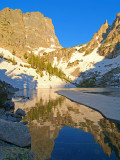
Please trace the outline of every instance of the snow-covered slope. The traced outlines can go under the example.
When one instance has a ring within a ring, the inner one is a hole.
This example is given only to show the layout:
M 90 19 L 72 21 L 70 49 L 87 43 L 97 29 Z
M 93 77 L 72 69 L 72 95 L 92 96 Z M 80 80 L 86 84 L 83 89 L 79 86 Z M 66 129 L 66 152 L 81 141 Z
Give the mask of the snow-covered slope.
M 68 87 L 66 83 L 66 82 L 55 76 L 49 76 L 49 74 L 45 71 L 43 71 L 43 77 L 42 77 L 38 74 L 37 74 L 35 69 L 29 68 L 29 65 L 26 63 L 22 62 L 22 60 L 15 56 L 10 53 L 9 51 L 2 48 L 0 48 L 0 52 L 5 59 L 0 59 L 0 78 L 1 80 L 6 82 L 10 84 L 14 87 L 16 87 L 20 89 L 27 88 L 34 88 L 32 89 L 39 88 L 59 88 Z M 18 64 L 12 65 L 11 61 L 10 63 L 7 62 L 9 61 L 5 60 L 9 58 L 12 59 L 14 58 L 17 63 Z
M 103 77 L 108 73 L 117 68 L 118 68 L 119 71 L 120 65 L 120 55 L 115 58 L 111 59 L 107 59 L 103 56 L 101 56 L 97 53 L 99 47 L 95 48 L 91 54 L 85 55 L 85 52 L 81 53 L 79 51 L 80 48 L 85 47 L 85 45 L 82 46 L 77 46 L 73 48 L 77 50 L 71 55 L 71 56 L 68 61 L 64 59 L 64 56 L 59 58 L 61 59 L 58 62 L 57 57 L 52 57 L 53 59 L 53 67 L 55 66 L 63 70 L 63 71 L 73 82 L 74 83 L 78 85 L 90 78 L 95 77 L 97 81 Z M 9 83 L 15 87 L 20 88 L 60 88 L 69 87 L 67 88 L 75 87 L 75 86 L 71 84 L 67 84 L 66 82 L 55 76 L 50 76 L 48 75 L 50 74 L 45 71 L 43 71 L 43 77 L 36 73 L 36 70 L 29 67 L 29 64 L 25 63 L 20 59 L 14 55 L 12 55 L 9 51 L 2 48 L 0 48 L 0 52 L 3 56 L 4 58 L 8 59 L 12 59 L 14 58 L 17 63 L 16 65 L 12 65 L 12 63 L 8 63 L 8 61 L 4 59 L 0 59 L 0 79 Z M 41 52 L 41 57 L 45 51 L 49 53 L 52 49 L 51 47 L 51 50 L 43 48 L 39 48 L 38 50 L 34 51 L 34 54 L 38 54 L 40 50 Z M 117 72 L 113 74 L 115 75 L 111 78 L 114 78 L 118 80 L 120 79 L 120 71 Z M 55 50 L 54 47 L 53 50 Z
M 52 44 L 50 48 L 48 48 L 40 47 L 33 50 L 32 52 L 36 55 L 40 55 L 41 57 L 44 53 L 48 53 L 54 51 L 59 48 L 63 48 L 61 47 L 57 47 L 53 45 Z M 29 52 L 30 52 L 30 51 L 29 50 Z
M 61 68 L 66 74 L 68 76 L 73 80 L 73 83 L 79 84 L 85 80 L 86 79 L 90 78 L 94 76 L 98 79 L 102 78 L 103 76 L 112 70 L 120 67 L 120 56 L 118 56 L 115 58 L 111 59 L 107 59 L 103 56 L 101 56 L 97 53 L 98 49 L 100 46 L 99 44 L 99 47 L 95 48 L 91 54 L 85 55 L 85 52 L 81 53 L 78 51 L 81 47 L 73 47 L 77 49 L 77 51 L 74 52 L 69 60 L 70 61 L 63 61 L 62 59 L 65 57 L 61 57 L 61 60 L 60 62 L 57 62 L 57 60 L 55 57 L 53 64 L 57 64 L 58 68 Z M 120 72 L 118 75 L 118 73 L 114 76 L 117 76 L 119 80 L 120 78 Z M 68 67 L 69 65 L 70 63 L 70 67 Z M 75 63 L 76 62 L 78 63 Z

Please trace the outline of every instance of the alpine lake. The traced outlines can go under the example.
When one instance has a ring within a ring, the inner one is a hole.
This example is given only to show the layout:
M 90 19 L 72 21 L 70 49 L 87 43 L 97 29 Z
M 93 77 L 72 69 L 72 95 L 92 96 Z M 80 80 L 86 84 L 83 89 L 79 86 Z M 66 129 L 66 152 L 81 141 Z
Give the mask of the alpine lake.
M 98 112 L 90 108 L 80 104 L 74 102 L 64 97 L 57 94 L 56 91 L 60 89 L 44 89 L 32 90 L 23 89 L 25 90 L 20 90 L 14 95 L 13 100 L 15 104 L 15 110 L 20 107 L 26 111 L 26 116 L 22 121 L 29 121 L 28 125 L 31 136 L 31 151 L 35 153 L 35 159 L 38 160 L 116 160 L 120 159 L 120 123 L 109 120 L 104 117 Z M 97 91 L 97 89 L 72 89 L 75 90 L 83 91 L 88 91 L 92 93 L 98 94 L 104 94 L 107 96 L 120 96 L 120 89 L 115 89 L 103 90 L 99 93 Z

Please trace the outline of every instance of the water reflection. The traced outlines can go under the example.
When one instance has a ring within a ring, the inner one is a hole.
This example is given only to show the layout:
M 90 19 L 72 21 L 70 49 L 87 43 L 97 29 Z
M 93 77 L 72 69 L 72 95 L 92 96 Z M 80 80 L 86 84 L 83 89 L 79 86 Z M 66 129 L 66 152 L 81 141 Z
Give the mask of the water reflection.
M 28 101 L 23 105 L 27 112 L 26 118 L 29 122 L 29 127 L 32 139 L 32 151 L 35 152 L 36 160 L 55 159 L 59 160 L 60 159 L 76 159 L 74 160 L 81 159 L 120 159 L 120 125 L 116 123 L 110 121 L 106 119 L 99 113 L 83 105 L 78 104 L 71 101 L 55 93 L 55 90 L 40 90 L 33 98 L 33 99 Z

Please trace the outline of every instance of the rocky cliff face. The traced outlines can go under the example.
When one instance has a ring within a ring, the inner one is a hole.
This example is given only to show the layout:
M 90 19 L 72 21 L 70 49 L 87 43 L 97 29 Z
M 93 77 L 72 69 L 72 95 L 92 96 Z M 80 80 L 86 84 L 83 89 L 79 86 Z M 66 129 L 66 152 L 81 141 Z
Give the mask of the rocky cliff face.
M 112 25 L 111 27 L 110 25 L 110 29 L 109 33 L 106 38 L 104 42 L 100 47 L 98 51 L 99 54 L 107 57 L 108 58 L 114 58 L 118 56 L 119 54 L 120 56 L 120 14 L 119 12 L 116 16 L 116 18 Z
M 54 46 L 59 47 L 60 45 L 58 40 L 55 34 L 54 27 L 50 18 L 45 17 L 39 12 L 29 12 L 24 14 L 21 10 L 17 9 L 13 10 L 14 9 L 4 8 L 0 13 L 0 46 L 6 48 L 10 50 L 24 51 L 28 48 L 27 47 L 31 48 L 48 47 Z

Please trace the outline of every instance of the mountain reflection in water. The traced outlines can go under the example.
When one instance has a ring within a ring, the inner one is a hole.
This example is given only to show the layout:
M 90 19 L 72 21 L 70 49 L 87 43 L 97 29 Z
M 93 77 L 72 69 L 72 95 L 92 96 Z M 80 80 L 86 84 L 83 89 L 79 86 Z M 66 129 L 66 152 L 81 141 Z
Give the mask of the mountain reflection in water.
M 54 159 L 58 160 L 71 159 L 89 159 L 93 160 L 104 159 L 120 159 L 120 125 L 106 119 L 99 113 L 89 108 L 71 101 L 55 93 L 55 90 L 49 90 L 45 89 L 47 90 L 42 90 L 37 93 L 32 99 L 24 103 L 24 108 L 26 109 L 27 113 L 25 120 L 29 120 L 29 127 L 31 135 L 32 141 L 31 149 L 35 154 L 36 160 Z

